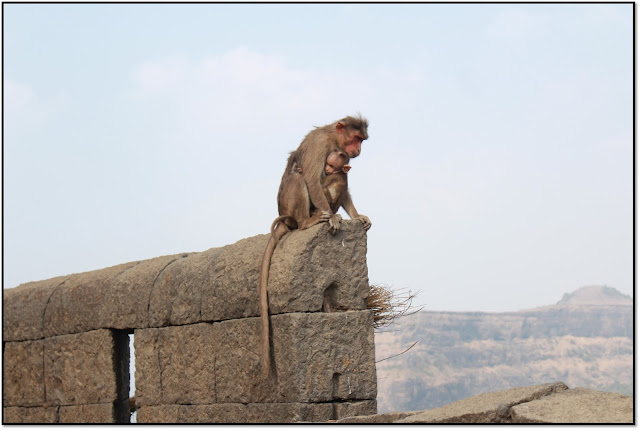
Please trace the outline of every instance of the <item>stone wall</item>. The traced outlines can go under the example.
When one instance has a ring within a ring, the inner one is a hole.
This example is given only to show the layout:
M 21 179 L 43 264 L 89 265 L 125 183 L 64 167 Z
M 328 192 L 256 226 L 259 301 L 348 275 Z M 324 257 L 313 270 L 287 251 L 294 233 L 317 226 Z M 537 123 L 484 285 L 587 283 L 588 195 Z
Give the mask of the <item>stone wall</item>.
M 258 270 L 269 235 L 255 236 L 224 247 L 128 263 L 96 271 L 32 282 L 4 291 L 3 334 L 3 422 L 47 423 L 54 422 L 129 422 L 129 334 L 134 334 L 137 421 L 150 423 L 223 422 L 265 423 L 272 422 L 323 421 L 376 413 L 376 382 L 372 312 L 366 309 L 365 300 L 369 290 L 366 262 L 366 235 L 359 222 L 344 221 L 342 230 L 335 235 L 328 234 L 326 224 L 286 235 L 275 250 L 268 287 L 276 372 L 274 379 L 265 379 L 261 374 L 258 302 Z M 322 312 L 325 296 L 333 312 Z

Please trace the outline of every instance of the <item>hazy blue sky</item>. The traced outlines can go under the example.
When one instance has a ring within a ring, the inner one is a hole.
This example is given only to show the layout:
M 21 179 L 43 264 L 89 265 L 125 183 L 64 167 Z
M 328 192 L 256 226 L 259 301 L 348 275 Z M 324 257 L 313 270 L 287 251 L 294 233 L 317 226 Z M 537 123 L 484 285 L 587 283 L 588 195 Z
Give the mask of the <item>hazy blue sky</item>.
M 633 97 L 632 4 L 327 4 L 307 5 L 189 4 L 4 4 L 4 286 L 187 251 L 201 251 L 267 232 L 277 214 L 276 195 L 286 158 L 310 129 L 360 111 L 370 119 L 370 137 L 348 176 L 357 209 L 372 219 L 367 254 L 370 282 L 422 291 L 416 302 L 434 310 L 508 311 L 555 303 L 565 293 L 586 285 L 608 285 L 632 295 L 633 256 Z

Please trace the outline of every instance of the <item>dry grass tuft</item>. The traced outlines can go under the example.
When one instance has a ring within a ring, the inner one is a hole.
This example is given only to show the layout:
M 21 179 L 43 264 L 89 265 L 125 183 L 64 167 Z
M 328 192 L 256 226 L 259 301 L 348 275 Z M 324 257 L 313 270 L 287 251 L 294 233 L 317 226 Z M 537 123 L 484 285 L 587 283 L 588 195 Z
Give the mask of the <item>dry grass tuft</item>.
M 381 285 L 371 285 L 369 294 L 366 300 L 367 308 L 374 310 L 374 329 L 378 329 L 392 324 L 396 318 L 413 314 L 421 310 L 423 307 L 416 309 L 411 303 L 418 293 L 405 289 L 394 290 L 389 287 Z

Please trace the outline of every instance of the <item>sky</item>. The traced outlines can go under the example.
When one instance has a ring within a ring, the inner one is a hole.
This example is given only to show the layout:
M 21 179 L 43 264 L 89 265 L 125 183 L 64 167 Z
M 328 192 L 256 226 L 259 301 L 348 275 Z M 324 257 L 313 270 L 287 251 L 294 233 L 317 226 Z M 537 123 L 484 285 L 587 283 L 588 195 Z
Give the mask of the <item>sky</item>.
M 349 173 L 349 187 L 358 211 L 371 219 L 367 257 L 370 282 L 419 293 L 413 303 L 429 310 L 504 312 L 552 304 L 584 285 L 606 285 L 633 295 L 633 4 L 4 4 L 3 53 L 3 287 L 10 288 L 28 282 L 171 254 L 202 251 L 267 232 L 277 213 L 276 195 L 287 158 L 311 129 L 359 112 L 370 120 L 369 137 Z

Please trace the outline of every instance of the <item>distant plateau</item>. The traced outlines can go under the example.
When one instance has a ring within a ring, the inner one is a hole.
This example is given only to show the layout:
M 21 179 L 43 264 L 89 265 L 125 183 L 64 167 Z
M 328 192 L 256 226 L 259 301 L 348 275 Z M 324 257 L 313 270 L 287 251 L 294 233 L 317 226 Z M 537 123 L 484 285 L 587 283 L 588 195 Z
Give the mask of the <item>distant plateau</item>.
M 581 387 L 632 395 L 633 386 L 633 300 L 612 287 L 602 286 L 588 286 L 567 294 L 556 304 L 522 311 L 502 313 L 421 311 L 409 316 L 398 318 L 394 324 L 376 333 L 376 361 L 400 353 L 417 340 L 417 345 L 403 354 L 377 363 L 379 413 L 431 409 L 478 394 L 553 381 L 564 381 L 570 388 Z

